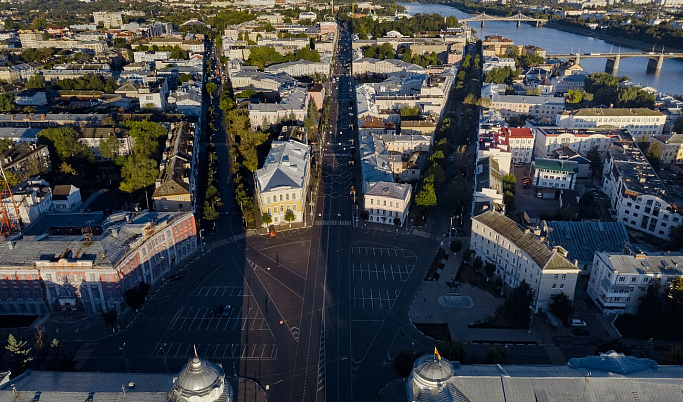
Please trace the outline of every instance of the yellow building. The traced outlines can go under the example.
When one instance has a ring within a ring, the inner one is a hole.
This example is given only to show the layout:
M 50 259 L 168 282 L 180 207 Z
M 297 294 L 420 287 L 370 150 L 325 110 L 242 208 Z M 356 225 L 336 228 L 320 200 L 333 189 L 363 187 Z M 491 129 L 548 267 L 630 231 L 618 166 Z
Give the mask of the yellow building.
M 256 191 L 262 214 L 270 216 L 273 224 L 287 223 L 286 215 L 290 210 L 294 217 L 289 222 L 303 222 L 306 205 L 306 200 L 310 170 L 310 147 L 297 141 L 291 139 L 287 141 L 274 141 L 262 168 L 255 172 Z
M 650 143 L 650 147 L 656 146 L 657 150 L 661 153 L 661 162 L 664 164 L 677 164 L 683 162 L 683 134 L 672 134 L 670 135 L 657 135 L 652 137 Z

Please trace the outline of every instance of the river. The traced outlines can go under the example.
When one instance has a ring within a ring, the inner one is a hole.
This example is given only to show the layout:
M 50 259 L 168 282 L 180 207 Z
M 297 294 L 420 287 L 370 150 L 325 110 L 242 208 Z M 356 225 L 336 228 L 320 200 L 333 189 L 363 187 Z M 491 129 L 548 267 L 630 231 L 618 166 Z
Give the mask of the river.
M 487 21 L 482 29 L 479 22 L 468 23 L 477 31 L 477 36 L 481 38 L 490 35 L 499 35 L 512 40 L 519 45 L 535 45 L 546 50 L 548 54 L 553 54 L 577 52 L 583 53 L 603 53 L 611 51 L 631 52 L 640 50 L 611 44 L 600 39 L 543 27 L 539 27 L 523 22 L 518 28 L 515 22 L 496 21 L 496 22 Z M 629 77 L 633 82 L 656 88 L 660 93 L 683 94 L 683 62 L 671 59 L 664 60 L 660 74 L 646 72 L 648 58 L 627 58 L 621 60 L 617 75 Z M 407 3 L 399 3 L 412 15 L 419 13 L 436 13 L 444 16 L 455 16 L 459 19 L 469 18 L 471 15 L 450 6 L 435 4 Z M 586 72 L 604 72 L 606 59 L 582 59 L 581 64 Z

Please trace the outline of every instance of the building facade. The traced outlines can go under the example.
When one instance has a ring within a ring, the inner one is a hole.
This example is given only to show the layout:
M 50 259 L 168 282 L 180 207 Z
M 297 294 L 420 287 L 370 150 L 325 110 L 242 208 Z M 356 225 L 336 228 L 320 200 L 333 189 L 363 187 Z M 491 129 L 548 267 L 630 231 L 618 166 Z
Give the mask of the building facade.
M 586 108 L 569 111 L 564 111 L 556 116 L 556 125 L 561 127 L 572 128 L 581 128 L 614 127 L 628 130 L 629 134 L 635 138 L 647 137 L 651 137 L 655 135 L 661 135 L 666 122 L 666 116 L 661 112 L 654 110 L 642 108 L 637 109 L 627 108 Z
M 683 276 L 683 253 L 645 253 L 637 251 L 633 252 L 624 253 L 596 252 L 594 258 L 587 290 L 589 296 L 604 314 L 616 313 L 637 314 L 639 303 L 646 294 L 650 285 L 656 280 L 660 282 L 662 290 L 667 289 L 675 279 Z
M 545 157 L 550 155 L 557 149 L 563 147 L 570 147 L 584 156 L 595 146 L 601 155 L 605 155 L 610 145 L 621 138 L 620 134 L 615 130 L 578 129 L 534 127 L 535 137 L 535 146 L 534 151 L 536 156 L 541 157 Z
M 654 170 L 638 147 L 632 142 L 623 141 L 611 145 L 603 168 L 602 191 L 609 196 L 612 216 L 629 227 L 664 240 L 669 240 L 671 228 L 680 226 L 683 222 L 683 201 L 675 194 L 669 194 Z
M 473 218 L 470 244 L 472 249 L 482 260 L 496 265 L 496 274 L 509 288 L 516 288 L 523 281 L 529 284 L 534 292 L 534 310 L 537 312 L 541 310 L 547 311 L 556 294 L 564 293 L 573 301 L 577 278 L 580 271 L 577 265 L 568 260 L 565 250 L 557 246 L 551 249 L 541 238 L 528 230 L 522 231 L 515 222 L 501 213 L 493 211 L 488 211 Z
M 557 189 L 567 189 L 574 190 L 579 169 L 578 162 L 560 159 L 536 158 L 532 163 L 533 177 L 533 185 L 537 187 L 541 187 Z
M 262 168 L 255 172 L 256 191 L 262 215 L 270 215 L 272 224 L 283 224 L 289 222 L 304 222 L 307 204 L 308 186 L 310 175 L 310 147 L 295 140 L 274 141 Z M 288 221 L 287 217 L 294 217 Z
M 389 182 L 372 182 L 367 184 L 364 196 L 364 205 L 369 214 L 368 220 L 372 222 L 390 225 L 402 226 L 407 218 L 412 191 L 411 185 Z
M 676 164 L 683 163 L 683 134 L 672 134 L 668 135 L 654 136 L 650 139 L 650 148 L 655 147 L 657 151 L 661 154 L 661 163 L 666 164 Z

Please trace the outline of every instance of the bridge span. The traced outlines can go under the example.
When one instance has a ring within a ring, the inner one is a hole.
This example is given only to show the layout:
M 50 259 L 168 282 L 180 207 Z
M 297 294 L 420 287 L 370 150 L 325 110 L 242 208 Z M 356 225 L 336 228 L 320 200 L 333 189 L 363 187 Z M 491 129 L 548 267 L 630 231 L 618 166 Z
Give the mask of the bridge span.
M 644 58 L 648 58 L 647 72 L 657 72 L 661 70 L 664 59 L 683 59 L 683 53 L 677 52 L 661 52 L 621 52 L 615 53 L 611 52 L 605 53 L 588 53 L 546 54 L 546 59 L 566 59 L 574 61 L 576 64 L 580 64 L 580 59 L 591 58 L 602 58 L 606 59 L 605 71 L 615 76 L 618 72 L 619 64 L 621 59 L 639 57 Z
M 527 16 L 519 12 L 518 14 L 511 16 L 495 16 L 487 15 L 486 13 L 478 14 L 470 18 L 458 20 L 462 23 L 473 22 L 481 22 L 481 26 L 484 27 L 486 21 L 502 21 L 517 22 L 517 26 L 520 26 L 521 22 L 534 22 L 537 27 L 546 22 L 547 20 L 543 19 L 539 19 Z

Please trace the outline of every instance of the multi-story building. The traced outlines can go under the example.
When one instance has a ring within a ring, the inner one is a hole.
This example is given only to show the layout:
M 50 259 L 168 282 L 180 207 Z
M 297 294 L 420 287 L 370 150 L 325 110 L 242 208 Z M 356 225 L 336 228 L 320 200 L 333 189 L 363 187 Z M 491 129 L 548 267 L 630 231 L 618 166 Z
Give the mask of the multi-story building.
M 293 213 L 294 219 L 289 222 L 304 222 L 307 204 L 308 186 L 310 174 L 310 147 L 295 140 L 291 139 L 287 141 L 274 141 L 262 168 L 255 171 L 256 193 L 262 214 L 270 214 L 273 224 L 282 224 L 288 222 L 286 218 L 288 212 Z
M 603 172 L 602 191 L 609 196 L 611 207 L 610 211 L 614 218 L 629 227 L 664 240 L 668 240 L 671 228 L 680 226 L 683 222 L 683 200 L 675 193 L 669 193 L 644 155 L 634 142 L 622 141 L 611 145 L 604 163 Z
M 283 94 L 279 103 L 265 103 L 249 104 L 249 117 L 252 129 L 263 126 L 264 122 L 270 124 L 276 124 L 282 121 L 291 120 L 299 122 L 303 122 L 307 113 L 309 99 L 306 89 L 299 88 L 295 88 Z
M 523 281 L 529 284 L 534 292 L 534 311 L 547 310 L 555 295 L 559 293 L 564 293 L 572 300 L 574 296 L 577 278 L 580 271 L 577 265 L 568 260 L 566 251 L 560 245 L 550 248 L 540 237 L 528 230 L 522 231 L 515 222 L 501 213 L 494 211 L 488 211 L 473 218 L 470 246 L 483 261 L 492 263 L 496 265 L 496 274 L 508 287 L 515 288 Z
M 29 225 L 37 220 L 43 214 L 48 212 L 53 209 L 52 196 L 52 190 L 47 182 L 43 179 L 33 180 L 30 179 L 16 185 L 12 190 L 13 198 L 8 197 L 2 200 L 6 210 L 11 219 L 24 225 Z
M 118 12 L 93 12 L 93 17 L 95 25 L 103 25 L 104 29 L 119 28 L 123 25 L 123 20 L 122 13 Z
M 649 145 L 650 149 L 656 149 L 661 155 L 661 162 L 664 164 L 676 164 L 683 163 L 683 134 L 671 134 L 667 135 L 657 135 L 651 137 Z
M 266 46 L 271 47 L 277 52 L 283 55 L 285 55 L 289 53 L 293 53 L 298 50 L 310 45 L 310 42 L 308 38 L 264 38 L 262 37 L 257 39 L 258 46 Z
M 601 155 L 605 155 L 611 144 L 616 141 L 622 138 L 628 138 L 628 134 L 625 130 L 603 129 L 573 129 L 557 127 L 550 127 L 538 126 L 532 128 L 535 138 L 535 145 L 534 152 L 536 156 L 543 157 L 550 155 L 557 149 L 563 147 L 570 147 L 584 156 L 595 146 Z
M 322 62 L 313 62 L 305 60 L 300 60 L 296 61 L 276 64 L 270 66 L 264 70 L 267 73 L 275 74 L 284 73 L 288 74 L 289 76 L 296 77 L 312 76 L 317 75 L 328 76 L 330 72 L 330 64 Z
M 141 86 L 138 90 L 138 94 L 139 104 L 142 109 L 155 109 L 163 111 L 167 109 L 167 105 L 169 93 L 169 89 L 167 80 L 163 78 L 159 78 L 157 81 L 151 82 L 145 86 Z
M 352 71 L 356 75 L 363 75 L 367 74 L 374 75 L 386 75 L 392 73 L 405 72 L 411 74 L 424 74 L 426 70 L 422 67 L 411 63 L 407 63 L 396 59 L 387 59 L 383 60 L 372 58 L 361 58 L 353 61 Z
M 534 136 L 530 129 L 526 128 L 511 128 L 503 127 L 501 130 L 502 134 L 506 136 L 513 163 L 530 163 L 533 156 Z
M 37 223 L 24 230 L 21 237 L 14 237 L 7 240 L 8 247 L 0 247 L 0 314 L 22 314 L 45 315 L 52 310 L 80 310 L 90 314 L 98 314 L 111 308 L 120 312 L 125 308 L 124 293 L 142 282 L 155 285 L 167 278 L 171 267 L 196 251 L 196 225 L 192 213 L 165 213 L 147 212 L 112 215 L 104 220 L 101 213 L 78 213 L 73 214 L 47 214 L 42 216 Z
M 627 249 L 627 252 L 608 252 L 600 251 L 595 253 L 587 290 L 590 297 L 604 314 L 616 313 L 637 314 L 639 303 L 648 291 L 648 287 L 656 280 L 660 282 L 662 291 L 667 289 L 673 280 L 683 276 L 683 253 L 647 253 L 637 250 L 633 252 Z
M 155 211 L 194 211 L 194 195 L 196 191 L 196 158 L 198 153 L 194 146 L 195 130 L 194 123 L 182 121 L 173 125 L 170 132 L 171 136 L 162 155 L 159 178 L 155 181 L 155 189 L 152 197 L 154 201 Z
M 99 148 L 103 141 L 107 140 L 110 136 L 114 136 L 118 137 L 119 147 L 115 152 L 115 156 L 122 155 L 128 155 L 132 152 L 133 141 L 131 137 L 121 130 L 114 127 L 85 127 L 80 130 L 81 135 L 78 141 L 88 146 L 97 160 L 104 160 Z
M 38 41 L 42 41 L 42 32 L 34 31 L 19 31 L 19 38 L 21 42 L 22 48 L 28 49 L 31 48 L 38 48 Z
M 504 95 L 505 85 L 495 84 L 485 84 L 482 89 L 480 97 L 489 99 L 491 108 L 498 109 L 505 119 L 522 115 L 531 115 L 540 119 L 554 119 L 557 114 L 565 111 L 565 104 L 564 99 L 551 96 L 513 95 Z
M 533 172 L 533 186 L 557 189 L 568 189 L 573 190 L 575 186 L 579 168 L 578 162 L 561 159 L 535 158 L 531 165 Z
M 570 75 L 565 75 L 552 78 L 552 83 L 554 88 L 556 92 L 561 93 L 566 93 L 570 90 L 574 90 L 583 89 L 585 85 L 585 81 L 587 76 L 586 74 L 572 74 Z
M 11 173 L 23 180 L 27 179 L 32 176 L 47 172 L 51 170 L 51 165 L 49 151 L 45 145 L 39 145 L 32 143 L 21 142 L 12 146 L 6 150 L 0 153 L 2 167 L 6 173 Z
M 648 136 L 661 135 L 666 121 L 666 116 L 659 111 L 643 108 L 631 109 L 633 108 L 586 108 L 562 112 L 556 115 L 556 125 L 560 127 L 573 128 L 591 128 L 608 127 L 628 130 L 629 134 L 635 138 L 639 138 Z
M 365 208 L 369 213 L 369 221 L 379 223 L 399 226 L 403 225 L 407 216 L 411 198 L 412 188 L 410 184 L 404 184 L 389 182 L 371 182 L 367 184 L 364 195 L 364 202 Z

